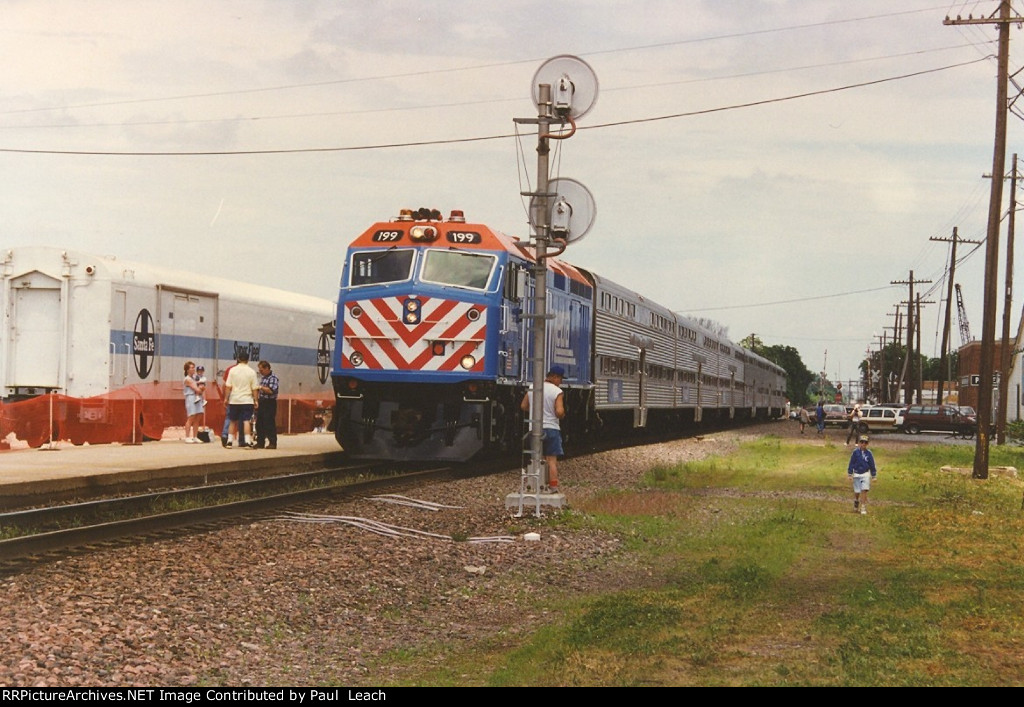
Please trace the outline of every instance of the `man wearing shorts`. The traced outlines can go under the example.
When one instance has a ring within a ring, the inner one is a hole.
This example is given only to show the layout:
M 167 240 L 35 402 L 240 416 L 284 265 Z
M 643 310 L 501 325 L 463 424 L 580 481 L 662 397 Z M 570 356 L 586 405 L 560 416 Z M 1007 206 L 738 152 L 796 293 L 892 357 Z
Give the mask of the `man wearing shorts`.
M 877 472 L 875 461 L 872 454 L 868 449 L 869 438 L 863 435 L 858 438 L 857 448 L 853 451 L 848 468 L 848 477 L 852 480 L 854 493 L 854 513 L 867 514 L 867 499 L 871 480 L 876 478 Z
M 564 395 L 560 387 L 565 374 L 564 367 L 554 364 L 548 372 L 544 382 L 543 397 L 543 451 L 548 471 L 547 487 L 541 490 L 551 493 L 559 493 L 559 487 L 557 467 L 557 459 L 563 452 L 559 420 L 565 416 Z M 531 392 L 527 392 L 521 404 L 521 409 L 529 414 L 531 406 Z
M 225 385 L 225 402 L 227 409 L 227 416 L 230 421 L 228 437 L 225 446 L 232 447 L 232 439 L 238 431 L 238 423 L 242 422 L 242 432 L 238 436 L 238 446 L 254 448 L 251 435 L 253 413 L 257 404 L 258 382 L 256 372 L 248 366 L 249 352 L 241 349 L 237 356 L 237 364 L 230 369 Z

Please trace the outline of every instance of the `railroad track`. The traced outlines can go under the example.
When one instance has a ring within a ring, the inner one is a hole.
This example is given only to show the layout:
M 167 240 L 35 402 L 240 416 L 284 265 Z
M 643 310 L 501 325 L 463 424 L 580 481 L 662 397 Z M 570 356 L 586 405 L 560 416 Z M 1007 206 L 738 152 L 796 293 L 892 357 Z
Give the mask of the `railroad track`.
M 0 574 L 11 574 L 32 565 L 114 543 L 164 537 L 169 533 L 198 529 L 203 531 L 263 518 L 286 506 L 299 506 L 329 499 L 336 499 L 445 478 L 454 474 L 450 467 L 391 473 L 380 464 L 312 471 L 299 474 L 250 480 L 0 514 L 0 527 L 9 538 L 0 541 Z M 186 504 L 195 506 L 176 510 L 168 510 Z
M 360 495 L 451 477 L 493 473 L 507 469 L 508 460 L 497 457 L 473 463 L 474 472 L 463 466 L 400 471 L 382 464 L 372 464 L 316 470 L 294 474 L 233 482 L 28 510 L 0 513 L 0 552 L 0 576 L 23 571 L 26 567 L 114 543 L 139 542 L 181 532 L 205 531 L 268 517 L 283 508 Z M 570 456 L 582 456 L 613 448 L 643 445 L 679 438 L 680 434 L 648 434 L 629 439 L 590 440 L 588 444 L 578 446 Z M 718 431 L 709 427 L 702 434 Z

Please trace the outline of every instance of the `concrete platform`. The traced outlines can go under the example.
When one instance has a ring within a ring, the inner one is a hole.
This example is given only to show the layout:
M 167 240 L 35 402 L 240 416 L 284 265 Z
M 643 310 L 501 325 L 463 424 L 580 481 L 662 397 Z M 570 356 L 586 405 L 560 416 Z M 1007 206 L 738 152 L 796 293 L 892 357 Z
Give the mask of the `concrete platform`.
M 88 500 L 126 491 L 137 492 L 147 490 L 289 473 L 342 464 L 341 451 L 332 434 L 308 434 L 279 436 L 277 450 L 257 450 L 222 447 L 219 440 L 205 444 L 186 444 L 180 439 L 146 442 L 139 445 L 111 445 L 75 446 L 69 443 L 58 444 L 55 450 L 31 449 L 0 451 L 0 510 L 74 500 Z

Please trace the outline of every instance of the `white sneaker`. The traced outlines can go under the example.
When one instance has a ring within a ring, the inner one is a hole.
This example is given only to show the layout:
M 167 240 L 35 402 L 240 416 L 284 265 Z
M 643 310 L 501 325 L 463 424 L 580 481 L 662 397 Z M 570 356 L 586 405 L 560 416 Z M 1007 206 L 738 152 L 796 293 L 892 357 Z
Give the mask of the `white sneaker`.
M 859 514 L 866 515 L 867 513 L 866 507 L 862 507 Z
M 191 444 L 195 442 L 194 438 L 186 437 L 185 439 L 184 437 L 184 442 L 188 444 Z

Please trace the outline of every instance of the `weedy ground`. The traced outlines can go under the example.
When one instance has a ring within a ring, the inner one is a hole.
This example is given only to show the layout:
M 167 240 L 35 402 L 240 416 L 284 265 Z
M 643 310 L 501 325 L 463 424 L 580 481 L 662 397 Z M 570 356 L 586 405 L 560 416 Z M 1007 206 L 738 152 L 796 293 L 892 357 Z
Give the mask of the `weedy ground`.
M 535 632 L 488 641 L 423 665 L 411 658 L 400 684 L 545 685 L 624 686 L 653 685 L 1024 685 L 1024 513 L 1022 505 L 1023 484 L 1011 475 L 994 474 L 987 480 L 971 479 L 972 447 L 890 445 L 874 450 L 882 472 L 870 493 L 869 515 L 854 514 L 845 469 L 850 449 L 837 445 L 767 437 L 745 445 L 729 456 L 650 470 L 637 487 L 601 492 L 550 522 L 559 530 L 596 529 L 618 535 L 623 549 L 603 570 L 608 582 L 586 595 L 548 597 L 543 608 L 554 619 Z M 1024 454 L 1016 448 L 992 448 L 991 464 L 1024 468 Z M 942 466 L 964 467 L 969 471 L 943 470 Z

